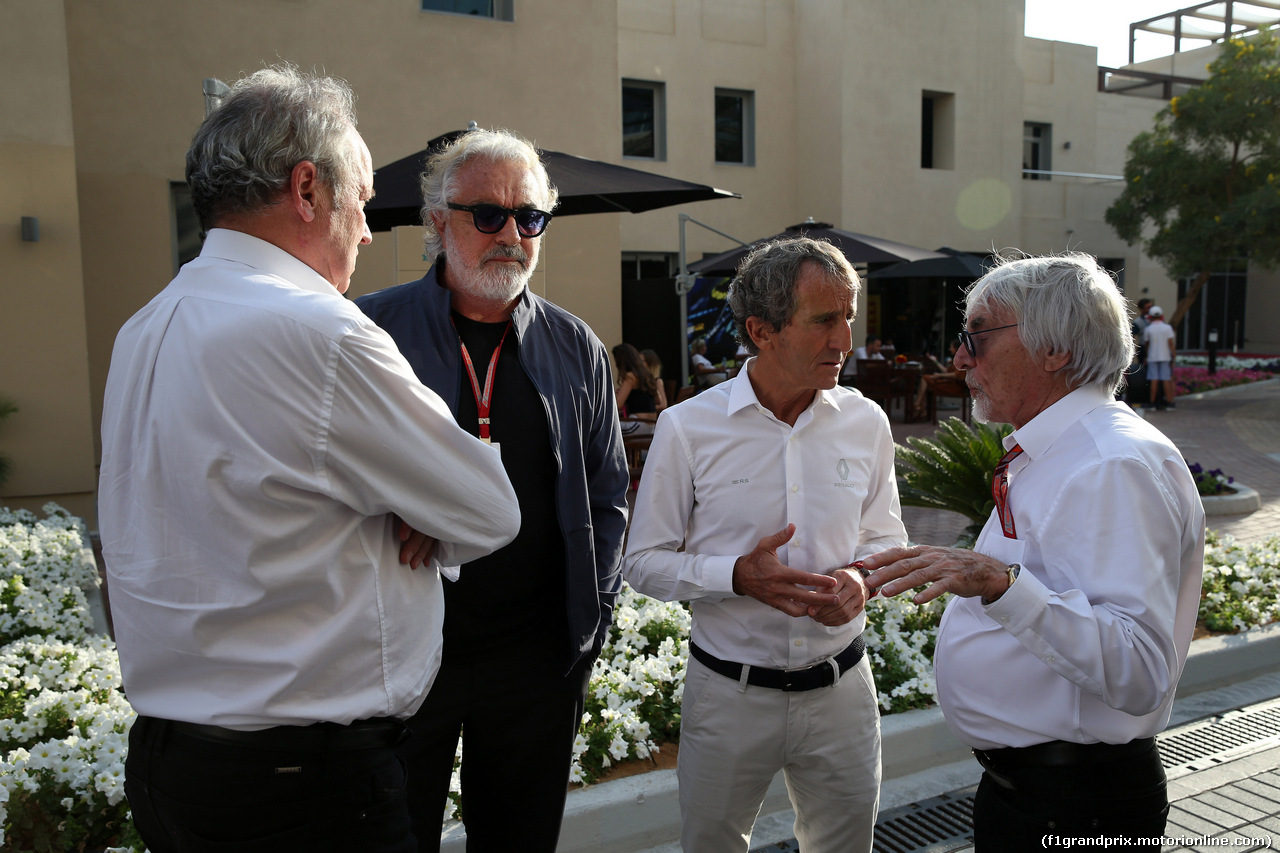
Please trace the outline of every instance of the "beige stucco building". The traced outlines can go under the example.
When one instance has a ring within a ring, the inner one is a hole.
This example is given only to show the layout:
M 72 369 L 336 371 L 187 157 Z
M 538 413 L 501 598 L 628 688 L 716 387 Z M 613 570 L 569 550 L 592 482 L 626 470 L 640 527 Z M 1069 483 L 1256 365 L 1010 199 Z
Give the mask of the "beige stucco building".
M 548 231 L 534 288 L 588 321 L 608 347 L 623 339 L 620 258 L 668 257 L 677 252 L 679 212 L 746 241 L 773 234 L 808 217 L 913 245 L 981 251 L 1012 246 L 1034 253 L 1082 249 L 1123 270 L 1125 291 L 1172 306 L 1177 289 L 1158 266 L 1111 234 L 1102 215 L 1120 189 L 1114 180 L 1053 175 L 1047 180 L 1023 179 L 1028 123 L 1049 132 L 1035 141 L 1052 172 L 1119 176 L 1128 139 L 1147 127 L 1165 102 L 1098 92 L 1095 49 L 1023 37 L 1023 0 L 895 0 L 496 0 L 497 19 L 423 11 L 424 0 L 210 0 L 201 4 L 150 0 L 0 0 L 0 357 L 5 365 L 0 391 L 22 409 L 0 425 L 0 452 L 15 464 L 0 504 L 36 508 L 53 499 L 95 523 L 97 428 L 112 343 L 119 326 L 173 277 L 180 253 L 183 158 L 192 133 L 204 115 L 203 79 L 227 80 L 282 59 L 346 78 L 359 95 L 360 127 L 377 167 L 419 150 L 435 135 L 476 123 L 516 130 L 542 146 L 732 190 L 743 197 L 641 213 L 559 217 Z M 425 268 L 417 229 L 402 226 L 362 250 L 352 296 L 418 277 Z M 1280 351 L 1274 319 L 1280 315 L 1273 278 L 1250 270 L 1248 348 Z M 624 157 L 623 91 L 628 85 L 651 99 L 655 149 Z M 720 154 L 716 117 L 722 102 L 743 110 L 736 153 Z M 686 231 L 690 260 L 733 247 L 731 241 L 693 225 Z M 38 240 L 23 240 L 23 217 L 37 220 Z

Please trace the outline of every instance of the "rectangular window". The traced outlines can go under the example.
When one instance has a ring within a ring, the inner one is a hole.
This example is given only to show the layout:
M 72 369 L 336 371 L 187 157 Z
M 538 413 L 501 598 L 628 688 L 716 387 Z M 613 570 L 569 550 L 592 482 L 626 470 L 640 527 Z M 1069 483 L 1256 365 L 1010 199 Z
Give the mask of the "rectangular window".
M 665 160 L 665 87 L 664 83 L 630 80 L 623 80 L 622 87 L 623 156 L 656 160 Z
M 1023 166 L 1023 178 L 1031 180 L 1050 180 L 1050 175 L 1046 173 L 1051 170 L 1051 124 L 1024 122 Z
M 954 139 L 955 111 L 954 94 L 934 91 L 923 91 L 921 102 L 921 148 L 920 163 L 922 169 L 955 169 L 955 146 Z
M 184 264 L 198 256 L 203 246 L 204 235 L 194 208 L 190 188 L 185 182 L 170 182 L 171 206 L 171 242 L 174 276 Z
M 715 93 L 715 162 L 754 165 L 754 93 L 749 91 L 722 89 L 716 88 Z
M 427 12 L 437 12 L 487 18 L 504 21 L 512 21 L 514 0 L 421 0 L 421 10 Z

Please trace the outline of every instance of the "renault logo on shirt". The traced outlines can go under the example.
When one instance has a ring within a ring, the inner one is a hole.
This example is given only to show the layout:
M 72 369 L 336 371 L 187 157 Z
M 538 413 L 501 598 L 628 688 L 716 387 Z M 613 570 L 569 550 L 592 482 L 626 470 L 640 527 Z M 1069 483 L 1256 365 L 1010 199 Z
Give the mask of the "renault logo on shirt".
M 836 466 L 836 472 L 842 480 L 847 480 L 849 473 L 849 464 L 845 458 L 840 458 Z

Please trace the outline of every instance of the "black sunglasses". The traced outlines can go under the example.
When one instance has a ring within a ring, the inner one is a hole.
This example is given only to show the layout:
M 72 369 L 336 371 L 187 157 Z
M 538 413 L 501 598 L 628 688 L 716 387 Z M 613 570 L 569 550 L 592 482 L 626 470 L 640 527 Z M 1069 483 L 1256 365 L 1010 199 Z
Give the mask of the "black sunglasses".
M 493 234 L 500 232 L 505 226 L 509 217 L 514 218 L 520 237 L 531 238 L 539 236 L 544 232 L 552 216 L 550 213 L 532 208 L 510 209 L 493 204 L 486 203 L 466 205 L 449 202 L 446 206 L 452 210 L 465 211 L 471 213 L 475 228 L 482 233 Z
M 980 330 L 976 332 L 971 332 L 961 329 L 958 334 L 961 344 L 965 347 L 972 358 L 977 358 L 975 338 L 985 334 L 1005 329 L 1013 328 L 1020 325 L 1016 323 L 1003 326 Z

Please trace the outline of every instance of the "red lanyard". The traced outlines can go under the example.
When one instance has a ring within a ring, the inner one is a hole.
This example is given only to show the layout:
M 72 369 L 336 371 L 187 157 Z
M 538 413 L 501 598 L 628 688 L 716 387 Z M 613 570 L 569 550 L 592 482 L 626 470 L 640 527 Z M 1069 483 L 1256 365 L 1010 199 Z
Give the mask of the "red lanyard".
M 464 343 L 459 339 L 461 352 L 476 402 L 479 427 L 479 437 L 486 442 L 491 442 L 490 433 L 490 415 L 495 375 L 501 349 L 506 336 L 512 326 L 509 321 L 492 355 L 487 370 L 484 390 L 481 390 L 472 360 Z

